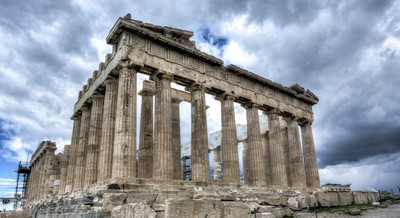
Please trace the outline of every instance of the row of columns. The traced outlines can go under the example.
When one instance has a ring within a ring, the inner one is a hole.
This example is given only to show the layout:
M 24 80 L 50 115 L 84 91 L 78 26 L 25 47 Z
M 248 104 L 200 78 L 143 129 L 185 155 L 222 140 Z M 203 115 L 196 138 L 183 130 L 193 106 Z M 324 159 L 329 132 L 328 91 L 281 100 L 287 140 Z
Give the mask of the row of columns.
M 77 189 L 82 189 L 94 183 L 111 178 L 151 178 L 161 180 L 181 179 L 182 175 L 180 159 L 180 143 L 179 106 L 180 100 L 173 99 L 171 95 L 171 87 L 172 75 L 161 72 L 154 73 L 151 78 L 155 81 L 156 87 L 154 92 L 147 90 L 141 91 L 142 101 L 138 161 L 136 161 L 136 106 L 137 98 L 136 93 L 137 71 L 127 63 L 122 63 L 119 69 L 119 79 L 107 79 L 104 83 L 104 94 L 100 93 L 93 95 L 91 104 L 81 108 L 81 113 L 73 117 L 74 123 L 71 144 L 69 151 L 68 166 L 61 182 L 61 187 L 67 192 Z M 288 185 L 288 170 L 295 176 L 299 166 L 288 168 L 287 161 L 298 161 L 299 157 L 288 152 L 283 145 L 278 117 L 275 113 L 270 113 L 270 129 L 268 142 L 270 146 L 266 150 L 260 131 L 257 105 L 249 103 L 244 105 L 248 123 L 247 156 L 249 169 L 245 171 L 248 184 L 258 186 L 264 186 L 269 184 Z M 187 88 L 191 94 L 191 106 L 192 122 L 191 143 L 192 147 L 191 164 L 192 180 L 198 182 L 209 182 L 209 174 L 208 141 L 205 96 L 205 88 L 199 84 L 193 84 Z M 225 94 L 217 97 L 221 102 L 222 138 L 221 152 L 222 172 L 224 181 L 228 183 L 240 183 L 239 164 L 234 106 L 234 96 Z M 304 157 L 306 172 L 312 177 L 318 177 L 314 146 L 312 140 L 311 125 L 302 131 L 303 137 L 304 151 L 313 152 L 314 158 Z M 295 149 L 297 140 L 291 123 L 288 127 L 288 149 Z M 153 129 L 153 96 L 155 94 L 155 112 Z M 270 174 L 271 180 L 267 179 Z
M 35 153 L 33 158 L 30 164 L 30 172 L 28 178 L 25 197 L 30 201 L 36 201 L 45 198 L 49 194 L 58 194 L 57 185 L 53 182 L 59 179 L 59 161 L 55 153 L 56 147 L 55 143 L 48 141 L 43 141 L 39 146 Z
M 302 143 L 300 143 L 299 126 L 299 122 L 294 117 L 288 116 L 283 118 L 286 120 L 287 126 L 282 128 L 279 114 L 276 110 L 272 110 L 266 113 L 268 117 L 269 130 L 263 134 L 259 134 L 259 125 L 257 121 L 254 125 L 250 119 L 259 119 L 255 117 L 249 117 L 249 115 L 255 112 L 246 108 L 248 117 L 248 138 L 243 141 L 243 149 L 242 153 L 243 159 L 244 179 L 246 184 L 253 185 L 271 185 L 287 187 L 291 186 L 296 187 L 305 187 L 316 188 L 320 186 L 316 155 L 313 139 L 311 126 L 311 122 L 306 121 L 300 122 Z M 258 146 L 257 142 L 261 142 L 262 149 L 258 150 Z M 259 165 L 259 159 L 262 155 L 262 166 Z M 257 154 L 253 153 L 257 150 L 262 151 Z

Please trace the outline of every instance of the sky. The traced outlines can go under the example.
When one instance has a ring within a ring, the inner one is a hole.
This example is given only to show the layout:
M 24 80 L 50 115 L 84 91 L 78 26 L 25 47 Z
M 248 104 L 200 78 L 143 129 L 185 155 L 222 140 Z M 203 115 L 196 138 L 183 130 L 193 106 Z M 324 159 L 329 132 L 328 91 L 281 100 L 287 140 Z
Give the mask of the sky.
M 30 0 L 3 0 L 0 8 L 0 196 L 10 196 L 14 189 L 18 161 L 26 161 L 42 140 L 55 140 L 61 152 L 64 145 L 70 143 L 72 124 L 70 118 L 79 91 L 111 48 L 104 40 L 118 18 L 128 13 L 136 20 L 193 31 L 197 48 L 223 60 L 225 65 L 234 64 L 259 75 L 286 86 L 297 83 L 315 93 L 321 101 L 313 107 L 315 120 L 313 127 L 321 184 L 330 183 L 352 184 L 353 190 L 389 190 L 400 185 L 400 16 L 400 1 L 372 0 L 349 0 L 343 1 L 333 0 L 295 1 L 261 0 L 245 1 L 241 0 L 165 1 L 153 0 L 124 1 Z M 211 97 L 207 96 L 208 111 L 207 118 L 209 132 L 220 130 L 220 104 Z M 182 102 L 181 107 L 182 143 L 190 139 L 190 105 Z M 245 124 L 245 110 L 236 104 L 236 123 Z

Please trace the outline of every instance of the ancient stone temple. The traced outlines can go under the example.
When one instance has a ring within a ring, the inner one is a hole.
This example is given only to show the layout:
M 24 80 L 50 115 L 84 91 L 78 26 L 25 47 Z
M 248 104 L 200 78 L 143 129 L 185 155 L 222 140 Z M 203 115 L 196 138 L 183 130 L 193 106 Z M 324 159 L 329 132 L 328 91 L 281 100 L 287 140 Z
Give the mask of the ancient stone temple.
M 296 84 L 290 87 L 283 86 L 233 65 L 225 66 L 221 60 L 198 50 L 190 39 L 194 34 L 189 31 L 149 24 L 133 19 L 128 15 L 118 19 L 106 39 L 108 44 L 112 45 L 112 53 L 108 54 L 79 93 L 72 115 L 73 124 L 71 144 L 65 147 L 61 166 L 59 191 L 52 191 L 62 197 L 62 203 L 52 205 L 52 210 L 35 203 L 51 190 L 50 186 L 44 186 L 37 190 L 37 186 L 43 178 L 32 177 L 29 181 L 28 199 L 37 214 L 76 214 L 80 204 L 86 205 L 87 213 L 98 213 L 105 217 L 139 209 L 157 217 L 192 217 L 194 213 L 201 217 L 247 217 L 253 211 L 243 203 L 255 202 L 261 205 L 286 206 L 288 197 L 300 192 L 304 196 L 310 196 L 320 185 L 312 128 L 313 118 L 312 106 L 318 102 L 318 98 L 310 91 Z M 220 147 L 214 149 L 214 164 L 219 176 L 211 183 L 205 93 L 215 96 L 221 103 L 222 138 Z M 183 100 L 191 104 L 191 134 L 190 181 L 183 180 L 181 156 L 180 104 Z M 247 123 L 247 138 L 243 142 L 243 167 L 244 181 L 240 181 L 239 156 L 234 104 L 239 102 L 246 111 Z M 32 158 L 33 175 L 42 167 L 48 154 L 56 148 L 42 146 L 41 151 Z M 259 110 L 268 117 L 268 131 L 260 132 Z M 149 75 L 150 80 L 143 81 L 143 89 L 137 92 L 138 73 Z M 138 94 L 141 98 L 140 131 L 136 130 Z M 170 88 L 172 83 L 185 87 L 185 91 Z M 308 206 L 317 201 L 315 197 L 308 197 Z M 210 203 L 207 199 L 217 199 L 220 203 Z M 89 208 L 103 208 L 99 211 Z M 71 202 L 68 208 L 65 202 Z M 308 207 L 305 202 L 302 207 Z

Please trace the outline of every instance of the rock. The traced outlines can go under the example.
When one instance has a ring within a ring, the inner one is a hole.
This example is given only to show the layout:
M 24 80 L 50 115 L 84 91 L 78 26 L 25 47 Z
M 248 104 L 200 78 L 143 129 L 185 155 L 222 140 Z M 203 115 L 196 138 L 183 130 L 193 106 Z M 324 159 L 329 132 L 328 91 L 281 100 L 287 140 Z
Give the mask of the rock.
M 288 208 L 287 207 L 283 208 L 274 208 L 273 210 L 273 214 L 276 216 L 274 217 L 281 218 L 286 216 L 290 216 L 292 215 L 292 211 Z
M 287 202 L 290 209 L 295 210 L 302 210 L 299 208 L 299 204 L 298 201 L 294 198 L 291 197 L 290 199 L 289 197 Z
M 347 213 L 350 215 L 357 216 L 355 215 L 360 215 L 361 214 L 361 210 L 357 208 L 350 208 Z
M 221 211 L 223 206 L 220 201 L 188 200 L 190 199 L 166 199 L 166 204 L 165 217 L 171 218 L 190 217 L 194 218 L 195 217 L 221 217 Z
M 127 194 L 125 193 L 104 193 L 103 202 L 103 208 L 110 211 L 111 210 L 116 206 L 124 204 L 126 199 L 127 199 Z
M 263 205 L 268 205 L 279 206 L 286 205 L 287 202 L 286 201 L 285 197 L 280 195 L 261 194 L 260 195 L 259 193 L 258 200 L 258 204 Z
M 295 198 L 298 203 L 298 208 L 300 209 L 304 209 L 308 208 L 308 206 L 306 202 L 306 197 L 304 196 L 299 196 L 295 197 Z
M 265 213 L 256 214 L 256 217 L 259 218 L 276 218 L 276 217 L 273 213 L 269 212 L 263 212 Z
M 261 213 L 263 213 L 272 212 L 274 207 L 274 206 L 265 205 L 261 205 L 258 211 Z
M 148 205 L 147 205 L 145 201 L 143 201 L 139 203 L 133 203 L 125 204 L 120 206 L 114 207 L 111 212 L 111 217 L 114 218 L 118 218 L 122 217 L 127 218 L 155 218 L 156 216 L 156 212 Z
M 249 217 L 251 213 L 250 208 L 246 205 L 241 203 L 235 202 L 227 202 L 223 204 L 221 215 L 222 213 L 222 217 L 238 218 Z M 255 206 L 257 205 L 252 205 Z

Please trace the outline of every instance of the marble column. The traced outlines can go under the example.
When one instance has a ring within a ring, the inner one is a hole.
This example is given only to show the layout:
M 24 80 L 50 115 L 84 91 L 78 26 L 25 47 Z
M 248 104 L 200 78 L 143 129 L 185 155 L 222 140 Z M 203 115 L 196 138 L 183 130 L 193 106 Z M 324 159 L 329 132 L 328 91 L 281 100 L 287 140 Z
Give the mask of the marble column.
M 70 145 L 66 145 L 65 144 L 64 149 L 61 162 L 61 169 L 60 182 L 59 193 L 61 194 L 65 193 L 66 181 L 67 177 L 67 173 L 69 162 L 69 157 Z
M 222 176 L 221 173 L 221 146 L 217 146 L 217 147 L 213 149 L 213 153 L 214 159 L 213 163 L 214 167 L 214 181 L 220 181 Z
M 269 131 L 266 131 L 263 135 L 262 133 L 263 149 L 263 154 L 265 171 L 266 181 L 266 185 L 268 186 L 272 185 L 272 181 L 271 162 L 271 154 L 269 142 Z
M 286 119 L 287 121 L 288 145 L 289 151 L 290 177 L 291 175 L 291 186 L 298 187 L 306 187 L 306 180 L 302 155 L 299 134 L 298 124 L 294 117 L 289 117 Z
M 307 187 L 312 188 L 316 188 L 320 187 L 320 182 L 317 163 L 315 147 L 314 146 L 313 134 L 312 133 L 311 123 L 312 122 L 308 121 L 304 123 L 303 122 L 301 129 L 302 133 L 302 137 L 303 153 L 304 157 L 305 171 Z
M 46 161 L 47 163 L 46 151 L 45 151 L 41 154 L 41 158 L 40 175 L 40 179 L 39 183 L 40 189 L 38 197 L 38 200 L 44 198 L 46 193 L 46 178 L 47 172 Z
M 173 163 L 174 179 L 177 180 L 181 180 L 182 178 L 181 165 L 181 144 L 180 123 L 180 110 L 179 105 L 181 102 L 181 100 L 174 98 L 172 98 L 172 104 L 171 108 L 172 118 L 172 133 L 173 159 Z
M 249 185 L 256 186 L 266 186 L 265 169 L 263 156 L 263 147 L 261 143 L 260 122 L 259 123 L 258 109 L 257 105 L 252 103 L 244 105 L 246 110 L 247 126 L 248 153 L 249 159 L 249 168 L 250 172 Z
M 208 182 L 210 177 L 209 172 L 209 162 L 208 145 L 207 122 L 206 114 L 205 93 L 204 87 L 199 84 L 193 84 L 189 89 L 191 92 L 191 157 L 191 172 L 192 180 L 196 182 Z
M 289 146 L 288 135 L 288 131 L 287 127 L 281 127 L 281 137 L 284 153 L 284 162 L 286 170 L 287 186 L 292 186 L 291 183 L 291 174 L 289 158 L 289 152 L 290 154 Z
M 136 178 L 136 109 L 137 95 L 136 90 L 137 76 L 137 72 L 126 64 L 123 64 L 119 71 L 119 75 L 118 92 L 116 113 L 115 132 L 112 171 L 112 178 Z
M 73 121 L 73 127 L 72 132 L 71 145 L 69 155 L 68 167 L 67 172 L 65 190 L 65 194 L 66 192 L 70 192 L 73 190 L 75 171 L 75 162 L 77 151 L 77 150 L 79 143 L 79 137 L 81 122 L 81 117 L 80 115 L 78 116 L 74 116 L 72 117 Z
M 88 136 L 88 142 L 86 154 L 86 166 L 85 168 L 86 172 L 84 180 L 84 188 L 97 182 L 97 173 L 99 163 L 98 161 L 99 151 L 101 136 L 102 123 L 104 102 L 104 95 L 100 94 L 93 94 L 92 97 L 92 106 L 90 118 L 90 124 Z
M 221 117 L 222 137 L 221 141 L 222 159 L 222 168 L 223 178 L 224 182 L 231 183 L 239 183 L 240 181 L 239 160 L 238 156 L 237 135 L 235 119 L 234 102 L 234 97 L 231 95 L 224 95 L 217 98 L 221 101 Z
M 154 134 L 153 167 L 153 178 L 163 180 L 170 180 L 174 179 L 174 171 L 173 169 L 174 165 L 173 156 L 172 133 L 172 124 L 171 101 L 171 89 L 170 85 L 173 76 L 165 73 L 157 73 L 159 74 L 152 76 L 156 83 L 155 98 L 155 121 Z
M 55 154 L 55 150 L 57 149 L 55 143 L 54 146 L 50 146 L 46 148 L 46 161 L 45 165 L 46 171 L 45 178 L 45 182 L 44 197 L 45 197 L 49 194 L 57 194 L 56 191 L 56 189 L 54 187 L 55 171 L 56 171 L 55 167 L 58 163 L 57 158 Z
M 138 168 L 138 178 L 153 178 L 153 102 L 154 90 L 146 90 L 144 89 L 139 92 L 142 98 L 141 105 L 140 132 L 139 145 Z
M 245 184 L 249 184 L 249 180 L 251 177 L 249 166 L 248 148 L 247 139 L 246 139 L 242 141 L 243 146 L 242 155 L 243 166 L 243 170 L 244 182 Z
M 104 103 L 103 112 L 100 144 L 99 159 L 98 171 L 97 180 L 100 182 L 111 178 L 112 171 L 113 153 L 113 148 L 114 142 L 116 113 L 118 94 L 118 80 L 113 78 L 109 78 L 104 81 L 105 89 Z
M 271 167 L 272 181 L 272 185 L 287 187 L 288 185 L 286 167 L 285 162 L 284 149 L 282 141 L 282 134 L 278 112 L 278 111 L 274 110 L 268 111 L 269 123 L 269 142 L 271 154 Z
M 76 150 L 75 164 L 74 183 L 73 188 L 74 190 L 78 190 L 83 189 L 83 183 L 85 175 L 85 155 L 88 139 L 89 128 L 90 122 L 90 117 L 91 111 L 89 107 L 84 105 L 81 109 L 82 113 L 82 117 L 79 135 L 79 142 L 78 146 Z

